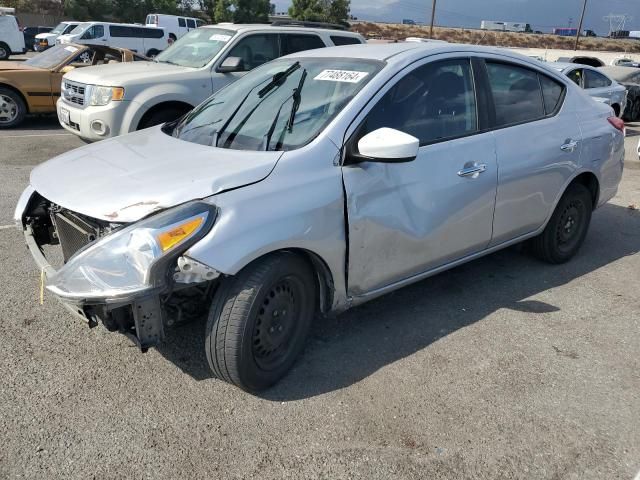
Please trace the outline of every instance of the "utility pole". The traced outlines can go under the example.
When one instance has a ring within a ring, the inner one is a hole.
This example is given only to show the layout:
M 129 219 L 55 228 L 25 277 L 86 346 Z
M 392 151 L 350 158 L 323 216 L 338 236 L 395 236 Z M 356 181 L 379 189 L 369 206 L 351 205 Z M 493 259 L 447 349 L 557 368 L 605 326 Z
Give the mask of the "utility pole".
M 575 43 L 574 47 L 574 51 L 577 51 L 578 47 L 579 40 L 583 25 L 583 22 L 587 4 L 587 0 L 584 0 L 582 12 L 580 19 L 579 26 L 576 35 Z
M 436 4 L 436 0 L 432 0 L 432 8 L 430 25 L 429 38 L 432 39 L 433 37 L 433 30 L 435 14 Z

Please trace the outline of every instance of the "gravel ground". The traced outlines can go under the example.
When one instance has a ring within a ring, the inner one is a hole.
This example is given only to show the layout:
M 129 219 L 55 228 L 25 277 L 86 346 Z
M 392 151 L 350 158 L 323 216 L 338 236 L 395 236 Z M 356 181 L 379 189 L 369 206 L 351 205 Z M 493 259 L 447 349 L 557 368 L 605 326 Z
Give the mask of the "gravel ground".
M 628 207 L 640 205 L 640 163 L 634 150 L 640 130 L 629 128 L 626 169 L 618 197 L 594 214 L 591 229 L 579 256 L 564 266 L 546 266 L 514 248 L 490 256 L 393 293 L 333 319 L 316 323 L 303 357 L 284 381 L 258 398 L 211 378 L 203 352 L 203 322 L 175 329 L 170 342 L 143 355 L 124 337 L 77 322 L 49 295 L 38 305 L 39 274 L 17 230 L 9 227 L 15 203 L 34 165 L 83 143 L 59 129 L 53 117 L 31 119 L 22 130 L 0 131 L 0 275 L 4 293 L 0 298 L 0 478 L 351 478 L 632 479 L 640 467 L 640 211 Z

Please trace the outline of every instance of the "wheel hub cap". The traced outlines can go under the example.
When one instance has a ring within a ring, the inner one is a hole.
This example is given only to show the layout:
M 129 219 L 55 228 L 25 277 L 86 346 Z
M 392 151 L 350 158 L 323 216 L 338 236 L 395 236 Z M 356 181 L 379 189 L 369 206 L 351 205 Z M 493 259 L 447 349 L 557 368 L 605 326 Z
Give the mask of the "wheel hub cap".
M 0 123 L 9 123 L 13 121 L 16 117 L 18 112 L 17 105 L 11 98 L 5 95 L 0 95 Z
M 267 370 L 275 367 L 286 350 L 294 330 L 296 298 L 292 287 L 287 280 L 279 282 L 273 286 L 264 298 L 258 313 L 252 339 L 253 356 L 260 367 Z

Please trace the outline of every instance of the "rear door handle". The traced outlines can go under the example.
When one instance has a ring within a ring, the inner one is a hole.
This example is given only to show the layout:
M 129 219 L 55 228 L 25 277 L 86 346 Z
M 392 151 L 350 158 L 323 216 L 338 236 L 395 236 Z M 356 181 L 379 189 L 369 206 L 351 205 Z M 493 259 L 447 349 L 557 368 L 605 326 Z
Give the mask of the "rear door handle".
M 573 152 L 578 145 L 578 142 L 576 141 L 571 141 L 564 144 L 560 147 L 562 151 L 567 152 Z
M 458 176 L 463 177 L 469 177 L 476 178 L 478 175 L 486 170 L 487 166 L 486 164 L 480 164 L 474 163 L 470 165 L 466 165 L 463 169 L 457 172 Z

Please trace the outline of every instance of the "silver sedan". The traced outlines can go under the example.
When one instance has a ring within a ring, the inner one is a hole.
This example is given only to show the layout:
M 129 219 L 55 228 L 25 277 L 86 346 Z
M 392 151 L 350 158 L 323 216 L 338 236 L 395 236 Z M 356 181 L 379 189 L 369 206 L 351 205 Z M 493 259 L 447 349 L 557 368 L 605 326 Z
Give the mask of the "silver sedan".
M 203 343 L 213 375 L 249 391 L 263 390 L 284 376 L 301 352 L 313 317 L 334 314 L 458 265 L 526 240 L 538 258 L 556 264 L 568 261 L 577 253 L 587 235 L 592 212 L 614 196 L 623 173 L 624 125 L 606 105 L 595 103 L 564 75 L 534 60 L 499 49 L 443 43 L 400 43 L 310 50 L 269 62 L 216 93 L 181 120 L 76 149 L 35 168 L 14 216 L 40 269 L 47 275 L 47 288 L 77 317 L 127 335 L 144 350 L 180 334 L 169 325 L 208 314 Z M 56 270 L 42 252 L 59 248 L 66 263 Z
M 605 74 L 597 68 L 579 64 L 556 62 L 547 63 L 553 68 L 561 72 L 579 86 L 584 89 L 587 94 L 595 99 L 612 107 L 617 117 L 621 118 L 624 114 L 627 103 L 627 91 L 625 87 Z

